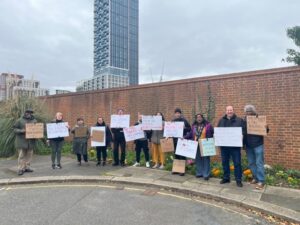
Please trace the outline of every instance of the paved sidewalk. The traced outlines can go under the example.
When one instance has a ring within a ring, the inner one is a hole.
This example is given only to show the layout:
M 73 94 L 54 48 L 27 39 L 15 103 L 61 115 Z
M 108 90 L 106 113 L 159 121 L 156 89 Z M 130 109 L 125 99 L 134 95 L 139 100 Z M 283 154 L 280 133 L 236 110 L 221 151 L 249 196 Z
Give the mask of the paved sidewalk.
M 21 177 L 16 175 L 17 165 L 17 160 L 0 160 L 0 186 L 17 184 L 22 183 L 59 182 L 111 182 L 123 184 L 145 185 L 154 188 L 161 188 L 189 194 L 193 194 L 205 197 L 236 204 L 262 211 L 272 215 L 278 216 L 294 222 L 300 222 L 300 190 L 268 186 L 263 190 L 255 190 L 253 185 L 245 183 L 243 188 L 238 188 L 233 181 L 229 184 L 219 185 L 219 179 L 211 178 L 208 182 L 190 175 L 183 176 L 173 175 L 168 171 L 164 171 L 155 169 L 148 169 L 144 167 L 114 167 L 110 165 L 98 167 L 95 166 L 95 162 L 91 162 L 87 165 L 78 166 L 75 159 L 67 157 L 63 157 L 62 161 L 63 169 L 57 169 L 53 170 L 51 167 L 50 156 L 35 156 L 31 167 L 35 170 L 33 173 L 26 173 Z

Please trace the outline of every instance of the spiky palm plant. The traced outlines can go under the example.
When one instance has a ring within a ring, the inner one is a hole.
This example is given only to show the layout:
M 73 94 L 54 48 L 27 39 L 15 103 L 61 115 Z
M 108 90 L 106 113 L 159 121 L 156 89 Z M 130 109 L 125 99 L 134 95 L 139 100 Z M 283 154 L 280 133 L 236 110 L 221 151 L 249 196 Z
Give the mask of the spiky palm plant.
M 10 100 L 4 101 L 0 103 L 0 157 L 6 157 L 14 155 L 16 151 L 14 144 L 15 140 L 15 134 L 13 128 L 13 126 L 18 119 L 23 116 L 26 109 L 30 108 L 34 110 L 34 115 L 38 122 L 44 122 L 49 121 L 49 115 L 47 114 L 47 110 L 43 101 L 39 99 L 34 97 L 21 96 Z M 40 148 L 44 147 L 41 140 L 39 140 L 36 148 Z

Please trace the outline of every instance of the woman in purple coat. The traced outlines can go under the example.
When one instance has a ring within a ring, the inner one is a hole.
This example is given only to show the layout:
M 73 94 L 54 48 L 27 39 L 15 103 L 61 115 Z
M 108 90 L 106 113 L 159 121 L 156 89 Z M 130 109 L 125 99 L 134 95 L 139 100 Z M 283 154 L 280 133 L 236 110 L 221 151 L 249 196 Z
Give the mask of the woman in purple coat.
M 190 134 L 190 138 L 191 138 L 196 141 L 199 141 L 199 139 L 212 138 L 214 133 L 214 131 L 212 125 L 206 120 L 202 114 L 199 113 L 195 115 L 195 120 L 192 126 Z M 196 162 L 196 177 L 201 178 L 199 177 L 204 177 L 205 180 L 209 180 L 210 172 L 210 156 L 202 157 L 200 152 L 199 145 L 198 146 L 195 162 Z

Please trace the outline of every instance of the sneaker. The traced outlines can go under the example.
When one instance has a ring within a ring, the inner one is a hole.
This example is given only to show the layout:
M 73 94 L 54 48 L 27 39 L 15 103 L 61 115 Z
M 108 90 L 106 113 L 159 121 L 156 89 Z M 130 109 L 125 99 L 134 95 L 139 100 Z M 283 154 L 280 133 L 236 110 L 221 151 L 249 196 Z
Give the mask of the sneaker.
M 220 184 L 230 183 L 230 180 L 228 179 L 222 179 L 220 182 Z
M 164 169 L 164 165 L 163 164 L 158 168 L 160 169 Z
M 260 182 L 258 182 L 256 186 L 256 189 L 261 190 L 264 188 L 264 184 Z
M 23 170 L 19 170 L 17 173 L 17 175 L 21 176 L 22 174 L 23 176 L 24 172 Z
M 150 163 L 148 162 L 146 162 L 146 168 L 150 168 Z
M 256 184 L 258 182 L 254 179 L 252 179 L 250 183 L 251 184 Z
M 102 166 L 105 166 L 106 165 L 106 161 L 103 161 L 102 164 Z
M 133 167 L 137 167 L 140 166 L 140 163 L 136 162 L 135 163 L 133 166 Z
M 55 164 L 52 164 L 52 169 L 55 169 Z
M 61 169 L 62 169 L 62 168 L 61 164 L 57 164 L 56 168 Z
M 120 163 L 121 167 L 125 167 L 125 163 L 123 162 Z
M 236 185 L 239 187 L 243 187 L 243 185 L 241 181 L 236 181 Z
M 99 160 L 96 165 L 97 166 L 101 166 L 99 165 L 101 164 Z
M 26 168 L 24 172 L 33 172 L 33 170 L 29 168 L 27 168 L 27 170 Z
M 154 163 L 156 164 L 151 168 L 155 169 L 159 167 L 159 164 L 158 163 Z

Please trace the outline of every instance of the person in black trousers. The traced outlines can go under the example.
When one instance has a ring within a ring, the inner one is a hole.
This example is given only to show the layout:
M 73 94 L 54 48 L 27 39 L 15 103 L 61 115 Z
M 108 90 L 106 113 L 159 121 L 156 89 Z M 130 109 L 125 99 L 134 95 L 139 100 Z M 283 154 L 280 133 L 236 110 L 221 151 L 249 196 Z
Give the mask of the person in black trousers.
M 125 166 L 126 147 L 126 143 L 124 134 L 123 129 L 124 128 L 112 128 L 111 130 L 113 134 L 113 142 L 114 146 L 113 147 L 114 161 L 113 166 L 117 166 L 120 164 L 121 166 Z M 123 109 L 119 109 L 118 111 L 118 115 L 122 115 L 124 114 L 124 110 Z M 119 159 L 119 145 L 121 148 L 121 159 Z
M 95 125 L 97 127 L 105 127 L 105 146 L 98 146 L 96 147 L 97 155 L 97 162 L 96 166 L 100 166 L 101 164 L 101 154 L 102 156 L 102 166 L 104 166 L 106 165 L 107 151 L 107 147 L 110 146 L 112 139 L 112 135 L 110 129 L 105 123 L 102 117 L 98 117 L 97 122 Z
M 191 131 L 191 127 L 188 121 L 183 117 L 182 112 L 180 108 L 176 108 L 174 112 L 174 120 L 173 118 L 172 122 L 184 122 L 184 125 L 183 138 L 186 138 L 187 134 L 188 136 L 190 131 Z M 175 153 L 175 159 L 184 160 L 186 160 L 186 157 L 184 156 L 176 155 Z M 175 152 L 177 146 L 178 138 L 173 138 L 174 148 Z M 186 174 L 182 173 L 181 172 L 180 176 L 184 176 Z M 174 174 L 178 174 L 175 172 L 171 173 Z

